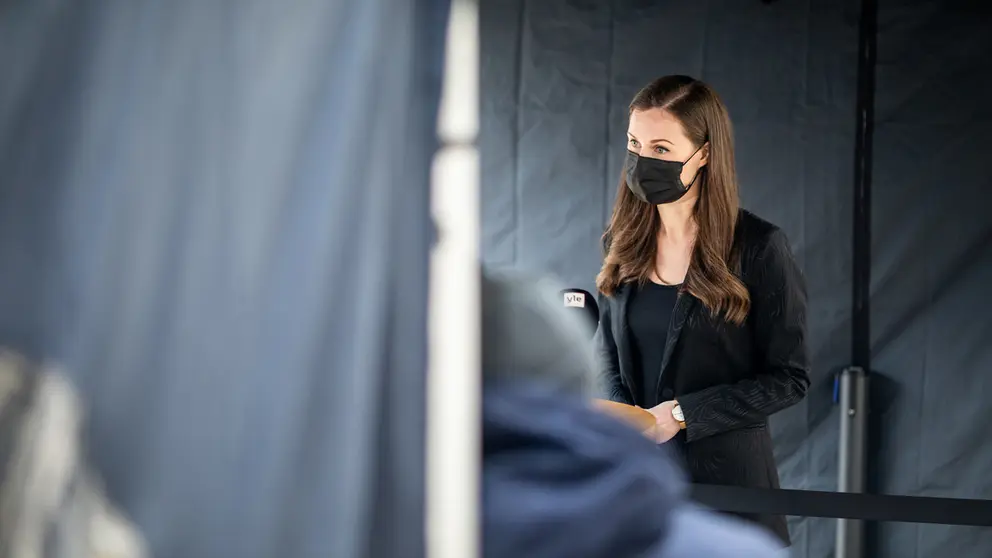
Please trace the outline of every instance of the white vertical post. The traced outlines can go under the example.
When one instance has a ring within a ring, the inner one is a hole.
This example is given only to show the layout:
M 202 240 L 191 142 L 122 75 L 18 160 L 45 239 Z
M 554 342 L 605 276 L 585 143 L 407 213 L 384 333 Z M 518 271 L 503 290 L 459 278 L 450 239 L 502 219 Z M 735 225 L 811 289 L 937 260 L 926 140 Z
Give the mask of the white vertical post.
M 476 140 L 478 129 L 478 0 L 452 0 L 447 36 L 445 72 L 438 127 L 442 147 L 434 161 L 432 181 L 432 211 L 439 235 L 431 260 L 429 303 L 429 353 L 427 419 L 427 558 L 476 558 L 480 555 L 479 485 L 481 466 L 481 333 L 479 247 L 479 167 Z

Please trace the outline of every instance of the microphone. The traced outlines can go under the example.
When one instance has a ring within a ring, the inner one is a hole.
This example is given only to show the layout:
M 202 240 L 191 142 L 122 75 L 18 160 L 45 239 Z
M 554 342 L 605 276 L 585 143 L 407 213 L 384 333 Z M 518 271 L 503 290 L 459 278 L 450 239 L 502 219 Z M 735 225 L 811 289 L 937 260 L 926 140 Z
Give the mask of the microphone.
M 599 323 L 599 311 L 596 299 L 592 294 L 585 290 L 574 288 L 569 288 L 561 291 L 560 293 L 562 304 L 566 311 L 578 317 L 578 320 L 587 326 L 590 332 L 590 338 L 594 335 Z

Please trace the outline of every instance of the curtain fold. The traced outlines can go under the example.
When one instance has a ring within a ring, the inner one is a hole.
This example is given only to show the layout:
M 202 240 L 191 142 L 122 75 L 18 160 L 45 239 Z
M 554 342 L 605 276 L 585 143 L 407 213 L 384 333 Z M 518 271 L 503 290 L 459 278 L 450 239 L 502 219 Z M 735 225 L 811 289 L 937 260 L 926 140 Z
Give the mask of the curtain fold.
M 431 240 L 429 189 L 448 2 L 440 0 L 173 2 L 104 3 L 50 0 L 0 3 L 0 344 L 64 364 L 88 407 L 88 450 L 108 484 L 108 493 L 136 520 L 157 557 L 388 556 L 416 557 L 423 554 L 423 438 L 428 254 Z

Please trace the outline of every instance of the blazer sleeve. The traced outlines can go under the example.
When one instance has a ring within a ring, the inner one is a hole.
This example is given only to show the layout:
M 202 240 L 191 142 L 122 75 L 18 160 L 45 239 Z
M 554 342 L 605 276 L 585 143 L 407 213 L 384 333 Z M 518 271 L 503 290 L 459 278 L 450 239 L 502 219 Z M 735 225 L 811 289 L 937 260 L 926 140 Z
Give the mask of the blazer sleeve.
M 609 299 L 600 293 L 598 297 L 599 315 L 599 323 L 593 340 L 601 392 L 603 397 L 612 401 L 628 404 L 634 404 L 627 389 L 622 385 L 617 348 L 612 330 L 612 320 Z
M 810 366 L 806 340 L 806 314 L 807 298 L 805 280 L 795 260 L 783 231 L 774 230 L 752 264 L 751 308 L 750 317 L 752 324 L 754 350 L 761 365 L 754 377 L 731 384 L 715 386 L 676 398 L 685 415 L 687 442 L 760 422 L 770 415 L 795 404 L 804 398 L 810 384 L 809 373 Z

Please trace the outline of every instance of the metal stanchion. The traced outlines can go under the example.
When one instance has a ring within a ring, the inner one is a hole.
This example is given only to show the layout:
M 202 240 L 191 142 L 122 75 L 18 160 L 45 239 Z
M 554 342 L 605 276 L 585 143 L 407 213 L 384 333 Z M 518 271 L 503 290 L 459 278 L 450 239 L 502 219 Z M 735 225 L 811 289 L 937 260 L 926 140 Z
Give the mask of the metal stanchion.
M 867 466 L 866 456 L 868 399 L 867 394 L 868 385 L 866 372 L 861 367 L 850 367 L 841 372 L 839 382 L 840 423 L 838 476 L 838 492 L 861 493 L 865 491 Z M 863 558 L 865 550 L 865 535 L 864 522 L 859 520 L 838 519 L 836 535 L 836 558 Z
M 877 56 L 877 34 L 878 0 L 861 0 L 859 31 L 854 171 L 853 227 L 852 328 L 852 366 L 842 372 L 839 380 L 841 412 L 838 490 L 842 492 L 864 492 L 866 485 L 867 372 L 871 369 L 870 289 L 871 285 L 871 201 L 874 112 L 875 70 Z M 836 558 L 861 558 L 866 554 L 865 522 L 842 519 L 838 521 L 836 537 Z

